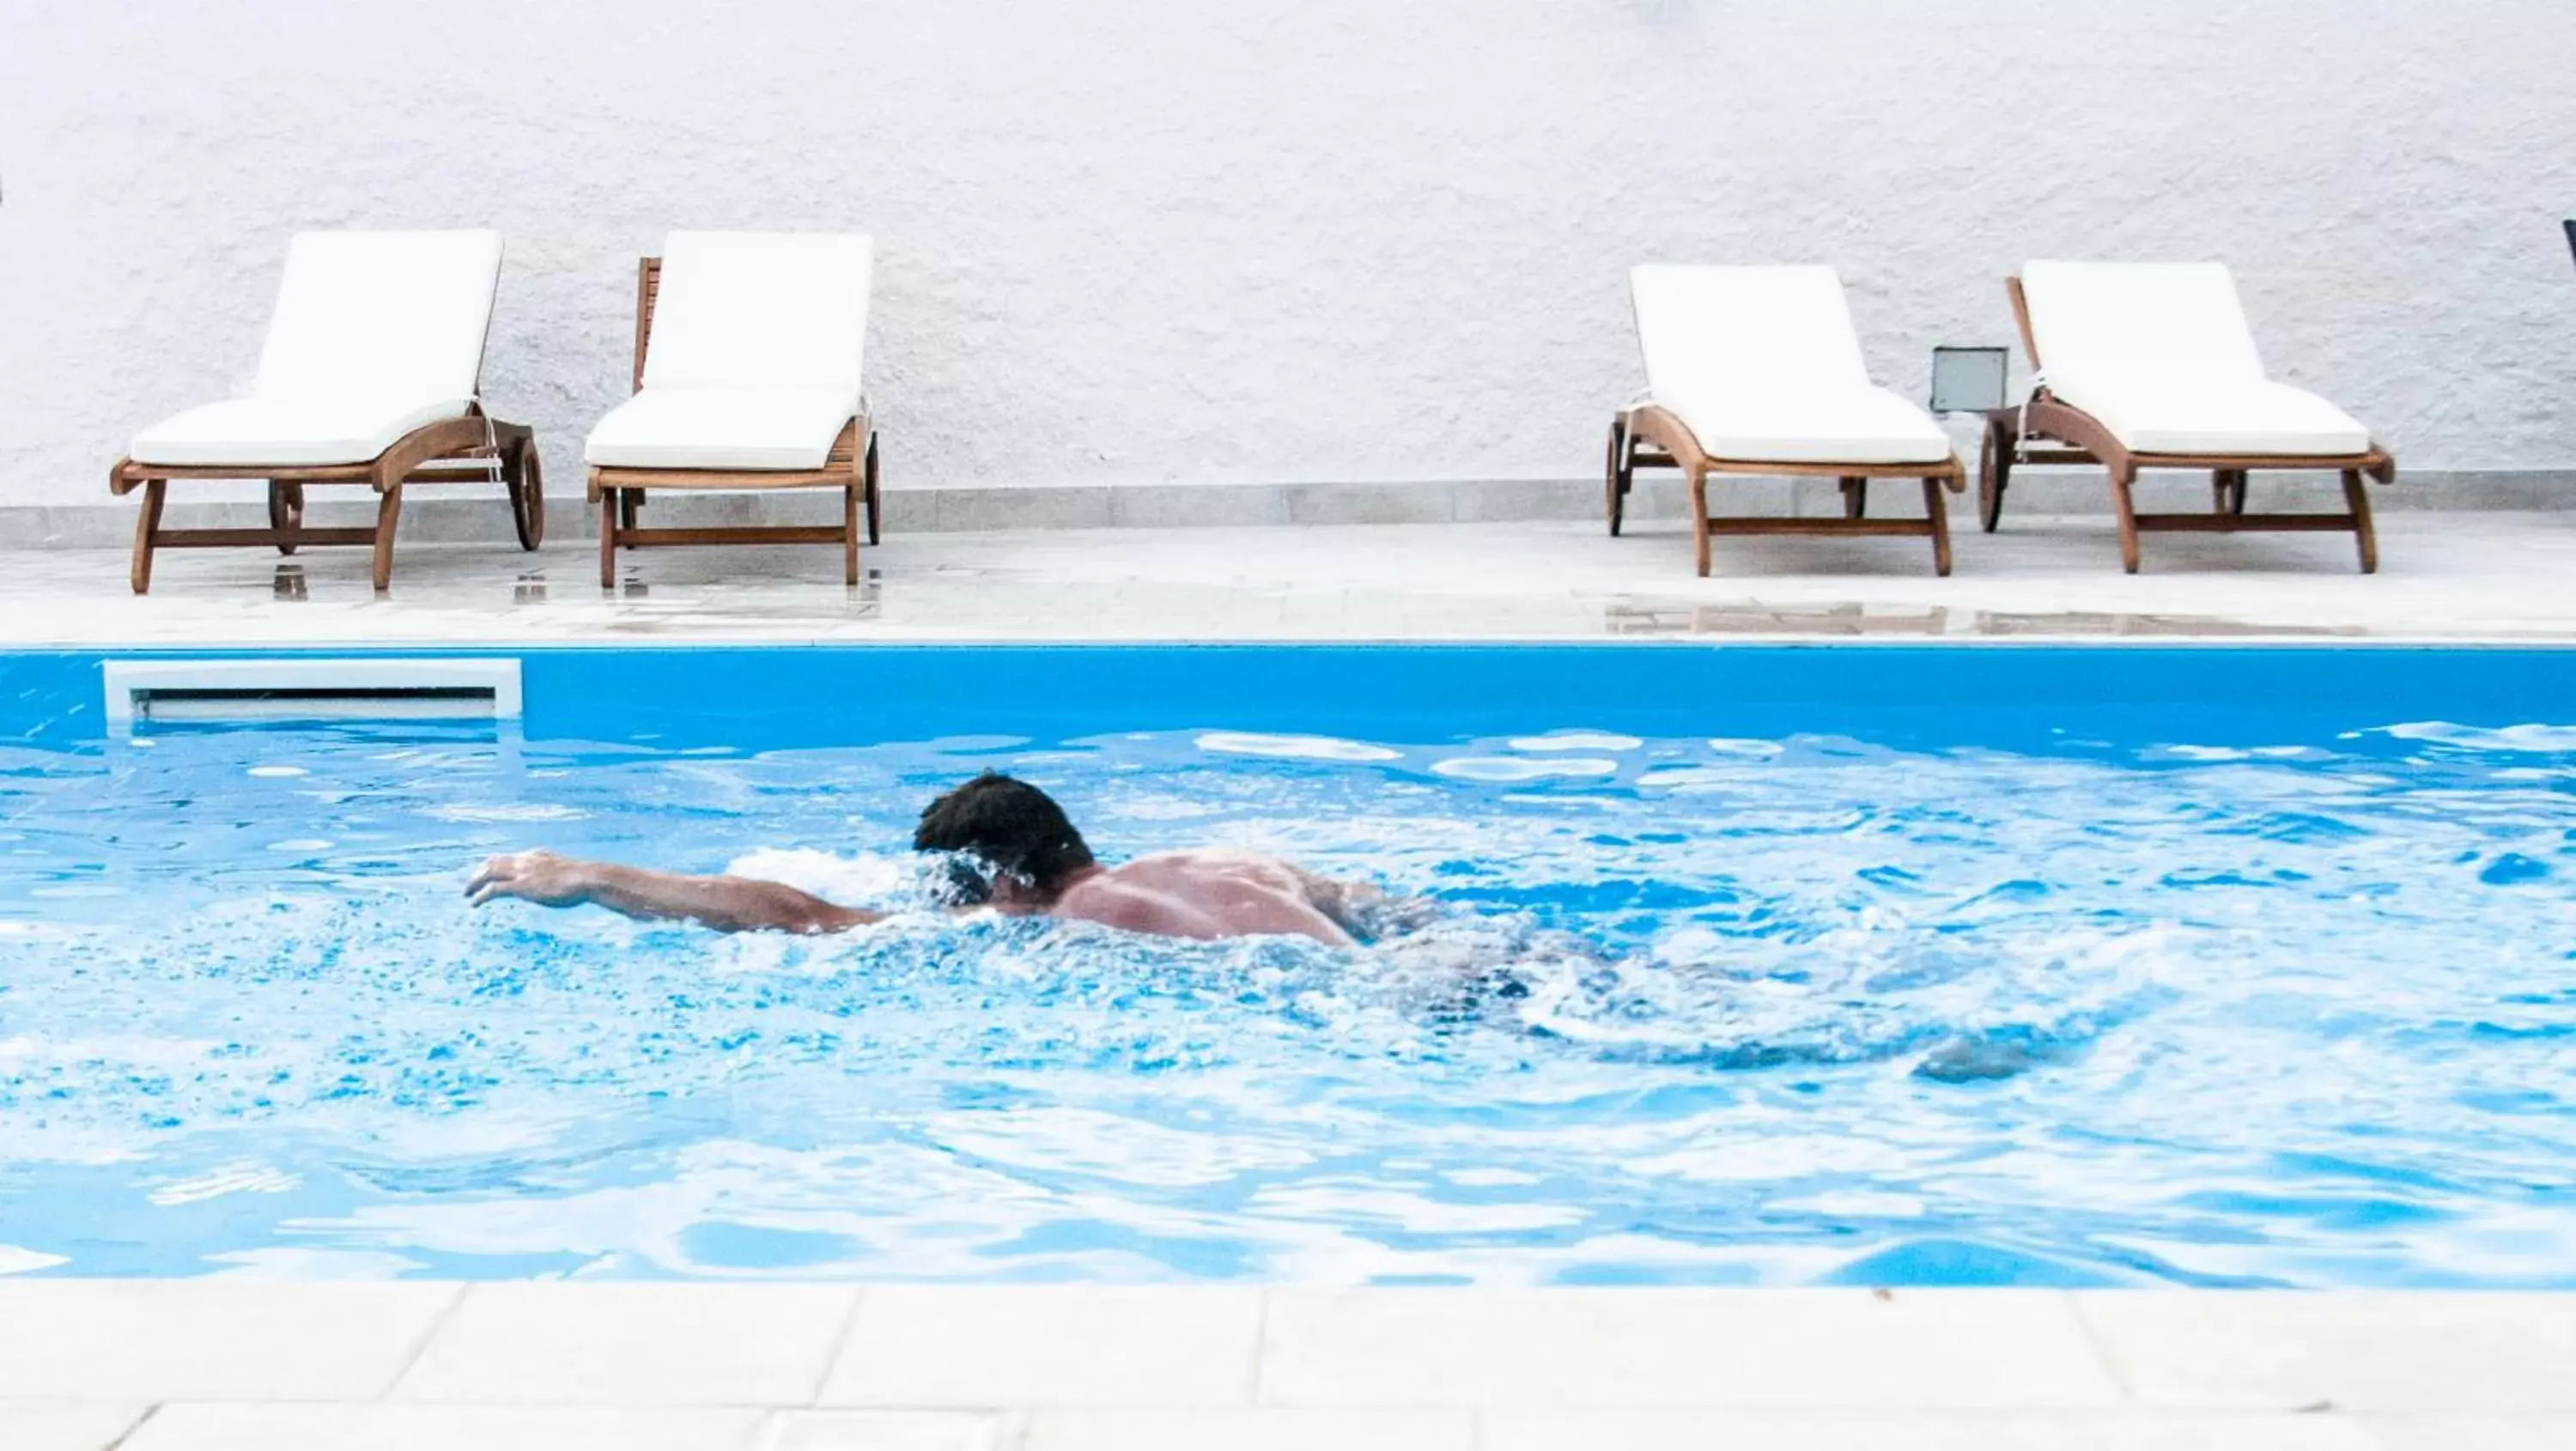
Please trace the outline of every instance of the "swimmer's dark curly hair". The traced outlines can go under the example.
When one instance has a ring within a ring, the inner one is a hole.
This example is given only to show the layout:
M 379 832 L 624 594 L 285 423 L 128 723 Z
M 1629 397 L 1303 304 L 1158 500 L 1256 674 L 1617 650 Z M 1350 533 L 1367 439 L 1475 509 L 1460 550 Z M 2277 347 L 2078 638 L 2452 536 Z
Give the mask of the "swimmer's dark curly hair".
M 964 861 L 969 857 L 991 872 L 1013 877 L 1050 896 L 1059 890 L 1071 875 L 1094 864 L 1094 856 L 1059 805 L 1041 790 L 1013 778 L 989 771 L 933 800 L 922 812 L 913 843 L 915 851 L 952 853 L 961 859 L 949 875 L 962 896 L 973 903 L 989 900 L 994 886 L 989 876 Z

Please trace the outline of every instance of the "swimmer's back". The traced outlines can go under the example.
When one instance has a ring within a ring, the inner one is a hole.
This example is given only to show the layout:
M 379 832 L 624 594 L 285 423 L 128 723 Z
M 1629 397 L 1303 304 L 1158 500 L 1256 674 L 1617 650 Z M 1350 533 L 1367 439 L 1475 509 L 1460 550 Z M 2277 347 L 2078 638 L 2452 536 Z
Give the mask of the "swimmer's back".
M 1283 862 L 1245 852 L 1213 849 L 1171 852 L 1140 858 L 1082 879 L 1064 891 L 1049 910 L 1054 917 L 1097 922 L 1126 930 L 1205 940 L 1254 935 L 1301 935 L 1334 946 L 1354 946 L 1352 934 L 1317 902 L 1311 876 Z

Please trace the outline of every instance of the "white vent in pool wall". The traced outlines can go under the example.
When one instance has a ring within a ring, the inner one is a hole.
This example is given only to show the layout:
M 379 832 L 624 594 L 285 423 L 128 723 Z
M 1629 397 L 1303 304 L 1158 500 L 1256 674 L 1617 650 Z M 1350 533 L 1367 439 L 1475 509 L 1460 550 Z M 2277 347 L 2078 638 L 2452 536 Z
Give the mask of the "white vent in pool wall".
M 260 659 L 141 661 L 108 660 L 104 665 L 106 714 L 111 727 L 129 727 L 136 721 L 264 721 L 334 719 L 511 719 L 521 715 L 520 662 L 514 659 L 367 658 L 363 659 Z

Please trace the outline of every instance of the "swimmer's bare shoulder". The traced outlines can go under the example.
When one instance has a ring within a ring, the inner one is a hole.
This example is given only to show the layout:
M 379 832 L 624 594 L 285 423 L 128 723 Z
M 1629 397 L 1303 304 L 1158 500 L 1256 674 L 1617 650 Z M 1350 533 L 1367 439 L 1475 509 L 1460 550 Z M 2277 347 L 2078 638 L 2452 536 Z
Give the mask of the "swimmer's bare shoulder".
M 1163 888 L 1156 880 L 1125 880 L 1115 872 L 1104 872 L 1069 887 L 1048 907 L 1046 915 L 1062 920 L 1089 922 L 1130 932 L 1208 940 L 1234 935 L 1218 917 L 1193 905 L 1185 896 Z
M 1355 946 L 1353 934 L 1314 900 L 1307 884 L 1310 875 L 1282 861 L 1239 851 L 1210 849 L 1163 853 L 1137 859 L 1086 878 L 1057 899 L 1051 914 L 1138 931 L 1201 939 L 1257 935 L 1304 935 L 1332 946 Z

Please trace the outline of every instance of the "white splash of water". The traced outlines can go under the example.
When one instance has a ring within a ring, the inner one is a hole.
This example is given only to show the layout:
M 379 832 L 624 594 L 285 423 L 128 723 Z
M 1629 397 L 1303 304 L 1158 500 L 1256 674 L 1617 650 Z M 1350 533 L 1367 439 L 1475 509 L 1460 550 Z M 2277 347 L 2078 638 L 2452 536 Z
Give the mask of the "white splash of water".
M 2456 747 L 2464 749 L 2526 753 L 2576 753 L 2576 726 L 2528 723 L 2498 728 L 2481 728 L 2442 722 L 2417 722 L 2386 727 L 2385 734 L 2395 738 Z
M 1241 732 L 1209 732 L 1194 739 L 1198 749 L 1213 753 L 1275 758 L 1354 762 L 1381 762 L 1401 759 L 1402 752 L 1374 744 L 1324 736 L 1281 735 Z
M 263 1163 L 248 1161 L 227 1165 L 190 1178 L 166 1184 L 148 1194 L 147 1201 L 157 1207 L 171 1207 L 203 1201 L 235 1193 L 290 1193 L 302 1184 L 301 1176 L 285 1172 Z
M 1615 775 L 1619 768 L 1617 760 L 1602 758 L 1564 758 L 1541 760 L 1525 760 L 1502 757 L 1464 757 L 1439 761 L 1431 767 L 1436 774 L 1454 779 L 1496 783 L 1523 782 L 1556 778 L 1594 778 Z
M 1601 732 L 1569 731 L 1540 736 L 1525 736 L 1512 739 L 1508 743 L 1512 750 L 1534 753 L 1586 751 L 1591 752 L 1625 752 L 1641 748 L 1644 744 L 1642 739 L 1627 735 Z

